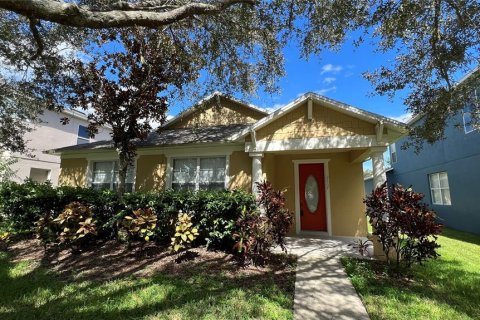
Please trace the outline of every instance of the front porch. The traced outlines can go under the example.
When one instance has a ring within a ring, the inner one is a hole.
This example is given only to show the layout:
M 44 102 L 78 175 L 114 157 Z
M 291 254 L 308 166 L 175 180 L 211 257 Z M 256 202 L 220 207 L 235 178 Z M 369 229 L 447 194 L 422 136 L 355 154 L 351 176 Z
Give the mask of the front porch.
M 306 150 L 300 151 L 273 151 L 261 153 L 257 152 L 249 154 L 252 158 L 252 188 L 255 189 L 255 183 L 265 179 L 271 182 L 275 189 L 284 191 L 287 202 L 287 206 L 295 215 L 295 224 L 291 231 L 290 235 L 318 236 L 367 237 L 367 223 L 363 201 L 365 193 L 364 188 L 362 162 L 370 156 L 374 161 L 374 174 L 377 178 L 377 183 L 381 183 L 385 178 L 383 162 L 383 152 L 387 147 L 365 149 Z

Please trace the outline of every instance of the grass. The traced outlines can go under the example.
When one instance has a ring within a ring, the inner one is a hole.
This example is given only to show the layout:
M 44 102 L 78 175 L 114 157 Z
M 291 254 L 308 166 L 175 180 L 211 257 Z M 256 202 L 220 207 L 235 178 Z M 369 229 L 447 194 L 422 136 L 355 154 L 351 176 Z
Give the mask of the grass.
M 280 285 L 267 275 L 244 275 L 240 277 L 234 277 L 219 273 L 212 275 L 195 274 L 182 277 L 159 273 L 153 276 L 145 278 L 128 277 L 104 282 L 83 280 L 71 281 L 64 281 L 57 275 L 43 267 L 36 267 L 29 262 L 12 263 L 7 254 L 0 252 L 0 319 L 173 319 L 249 319 L 253 318 L 272 319 L 292 319 L 294 274 L 287 282 Z
M 381 267 L 378 263 L 367 261 L 361 261 L 351 258 L 345 258 L 343 262 L 355 288 L 362 298 L 372 319 L 449 319 L 480 319 L 480 236 L 452 230 L 446 228 L 438 241 L 441 246 L 439 250 L 441 257 L 436 260 L 429 261 L 422 266 L 418 265 L 413 268 L 411 279 L 392 279 L 378 272 Z

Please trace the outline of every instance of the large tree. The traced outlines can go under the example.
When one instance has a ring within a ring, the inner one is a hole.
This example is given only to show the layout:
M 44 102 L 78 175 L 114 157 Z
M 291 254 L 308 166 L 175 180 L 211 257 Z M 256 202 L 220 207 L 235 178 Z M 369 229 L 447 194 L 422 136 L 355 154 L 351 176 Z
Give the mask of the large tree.
M 259 85 L 274 92 L 277 78 L 283 75 L 282 47 L 290 40 L 295 39 L 304 57 L 319 53 L 326 47 L 338 48 L 350 31 L 361 30 L 361 40 L 370 38 L 379 51 L 394 51 L 396 58 L 392 63 L 365 75 L 373 82 L 375 90 L 381 94 L 394 94 L 406 89 L 405 107 L 415 114 L 425 114 L 424 125 L 411 130 L 413 141 L 419 144 L 425 139 L 431 142 L 443 137 L 446 120 L 463 107 L 478 76 L 474 75 L 460 87 L 455 84 L 459 76 L 479 63 L 480 55 L 480 3 L 475 0 L 404 0 L 400 1 L 380 0 L 306 0 L 302 1 L 268 0 L 101 0 L 97 1 L 89 0 L 0 0 L 0 9 L 4 9 L 1 29 L 7 22 L 17 27 L 9 30 L 16 36 L 0 40 L 0 58 L 12 59 L 7 53 L 14 47 L 8 39 L 21 38 L 27 55 L 14 61 L 15 66 L 30 64 L 34 56 L 36 68 L 42 72 L 63 65 L 48 63 L 51 52 L 46 51 L 60 42 L 76 46 L 112 28 L 139 26 L 154 29 L 171 37 L 179 48 L 185 47 L 187 59 L 193 56 L 205 65 L 202 81 L 207 86 L 247 93 L 253 93 Z M 49 101 L 57 98 L 43 90 L 36 93 L 39 98 L 47 96 Z M 47 43 L 54 31 L 58 34 L 51 43 Z
M 198 73 L 193 70 L 195 66 L 194 59 L 182 59 L 183 52 L 177 52 L 178 48 L 171 43 L 172 39 L 162 33 L 140 28 L 136 28 L 104 35 L 91 44 L 97 50 L 107 51 L 89 60 L 76 59 L 63 75 L 65 85 L 56 93 L 62 97 L 64 107 L 84 109 L 88 114 L 89 131 L 92 136 L 98 132 L 99 127 L 107 125 L 112 128 L 112 141 L 119 158 L 119 177 L 118 192 L 121 197 L 125 190 L 125 183 L 128 167 L 135 160 L 137 143 L 145 139 L 152 129 L 152 123 L 164 123 L 168 104 L 169 88 L 181 89 L 184 85 L 194 81 Z M 112 43 L 120 46 L 121 50 L 112 47 Z

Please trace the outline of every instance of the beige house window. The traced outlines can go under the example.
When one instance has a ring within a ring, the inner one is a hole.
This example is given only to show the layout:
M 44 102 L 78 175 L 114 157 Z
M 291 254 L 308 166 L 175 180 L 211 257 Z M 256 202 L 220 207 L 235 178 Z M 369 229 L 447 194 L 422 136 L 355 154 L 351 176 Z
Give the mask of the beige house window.
M 449 187 L 448 176 L 447 172 L 439 172 L 435 173 L 429 174 L 429 180 L 431 192 L 432 203 L 436 205 L 451 205 L 451 200 Z
M 103 189 L 116 190 L 118 187 L 119 178 L 118 171 L 118 161 L 93 161 L 92 164 L 92 181 L 91 186 L 95 189 Z M 134 176 L 134 167 L 130 166 L 127 172 L 125 187 L 125 192 L 133 192 Z
M 222 190 L 226 188 L 226 170 L 227 164 L 226 157 L 190 157 L 188 158 L 174 158 L 172 164 L 172 183 L 171 187 L 175 190 Z

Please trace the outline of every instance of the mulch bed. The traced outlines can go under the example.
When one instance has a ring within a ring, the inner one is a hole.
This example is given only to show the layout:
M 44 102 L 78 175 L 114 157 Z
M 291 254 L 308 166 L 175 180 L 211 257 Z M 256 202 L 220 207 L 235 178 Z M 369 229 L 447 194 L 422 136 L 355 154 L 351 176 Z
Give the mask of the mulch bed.
M 202 247 L 192 249 L 185 255 L 172 254 L 167 246 L 160 246 L 153 243 L 146 244 L 145 246 L 135 245 L 129 249 L 124 245 L 114 241 L 100 242 L 88 249 L 79 253 L 72 253 L 69 249 L 59 250 L 55 248 L 50 248 L 46 251 L 37 239 L 28 239 L 12 243 L 9 247 L 12 262 L 28 261 L 32 262 L 32 268 L 42 266 L 52 270 L 64 280 L 88 279 L 102 281 L 129 276 L 142 277 L 147 277 L 159 272 L 178 276 L 187 275 L 204 274 L 219 275 L 236 278 L 245 276 L 269 274 L 275 277 L 276 282 L 289 282 L 295 272 L 296 257 L 289 255 L 273 255 L 264 266 L 239 266 L 233 255 L 218 251 L 209 251 Z

